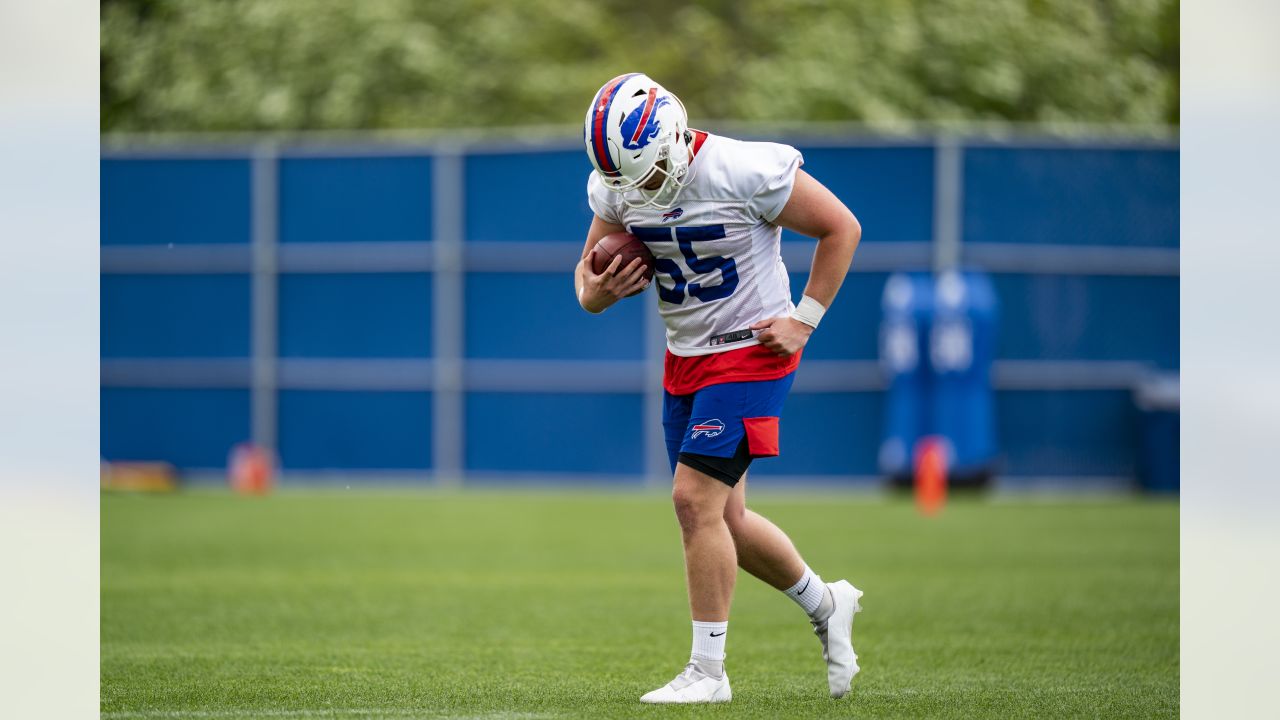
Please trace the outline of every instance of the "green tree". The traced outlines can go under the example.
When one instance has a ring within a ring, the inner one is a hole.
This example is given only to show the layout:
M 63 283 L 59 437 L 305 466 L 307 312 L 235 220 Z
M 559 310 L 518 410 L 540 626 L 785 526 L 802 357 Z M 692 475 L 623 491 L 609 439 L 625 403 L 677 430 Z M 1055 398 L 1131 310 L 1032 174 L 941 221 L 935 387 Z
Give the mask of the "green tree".
M 350 0 L 104 0 L 102 7 L 102 128 L 107 131 L 202 131 L 433 128 L 454 129 L 577 123 L 594 91 L 607 79 L 624 71 L 643 70 L 682 96 L 694 118 L 757 121 L 857 121 L 876 125 L 911 121 L 1170 124 L 1178 122 L 1178 4 L 1176 0 L 872 0 L 853 2 L 805 0 L 727 0 L 631 2 L 579 0 L 468 1 Z

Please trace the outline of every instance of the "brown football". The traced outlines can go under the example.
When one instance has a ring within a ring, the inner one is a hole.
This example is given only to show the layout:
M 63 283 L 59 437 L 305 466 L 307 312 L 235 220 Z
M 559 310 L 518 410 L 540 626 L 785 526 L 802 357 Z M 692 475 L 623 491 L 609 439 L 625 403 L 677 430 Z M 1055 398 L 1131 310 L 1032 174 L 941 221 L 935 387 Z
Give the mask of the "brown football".
M 644 278 L 652 281 L 655 267 L 655 258 L 645 245 L 633 235 L 625 232 L 618 232 L 603 237 L 593 248 L 590 255 L 591 268 L 594 273 L 598 274 L 606 270 L 615 257 L 620 255 L 622 259 L 619 271 L 631 263 L 633 259 L 639 257 L 644 267 Z

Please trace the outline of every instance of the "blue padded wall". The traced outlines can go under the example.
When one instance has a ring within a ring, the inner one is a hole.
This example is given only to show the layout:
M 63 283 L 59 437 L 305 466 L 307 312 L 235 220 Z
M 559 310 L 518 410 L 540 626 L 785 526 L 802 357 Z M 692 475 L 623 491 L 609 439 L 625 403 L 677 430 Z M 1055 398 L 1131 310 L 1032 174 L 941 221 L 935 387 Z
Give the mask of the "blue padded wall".
M 221 468 L 226 466 L 229 451 L 234 445 L 250 439 L 250 395 L 248 389 L 167 389 L 112 387 L 100 391 L 100 450 L 103 457 L 111 460 L 166 461 L 180 468 Z
M 593 215 L 586 201 L 586 181 L 591 168 L 582 151 L 576 150 L 536 153 L 475 154 L 466 158 L 466 238 L 475 241 L 581 242 Z M 902 241 L 926 242 L 932 239 L 933 168 L 934 152 L 931 146 L 809 148 L 799 147 L 805 157 L 804 168 L 844 201 L 862 221 L 869 242 Z M 543 181 L 523 184 L 517 193 L 510 190 L 511 178 L 538 177 Z
M 583 243 L 593 215 L 586 199 L 586 185 L 591 166 L 583 150 L 576 149 L 571 151 L 477 154 L 465 157 L 465 214 L 466 240 L 473 241 L 575 242 Z
M 279 280 L 279 352 L 282 357 L 373 358 L 425 358 L 431 354 L 432 276 L 426 273 L 351 273 L 347 274 L 283 274 Z
M 999 298 L 1001 310 L 998 357 L 1002 359 L 1033 360 L 1081 360 L 1149 362 L 1163 368 L 1176 369 L 1179 365 L 1179 278 L 1154 276 L 1114 276 L 995 274 L 992 279 Z
M 105 364 L 117 359 L 249 358 L 251 354 L 251 279 L 232 264 L 249 253 L 232 248 L 207 275 L 185 266 L 166 267 L 167 244 L 248 244 L 252 238 L 253 159 L 116 157 L 102 159 L 101 353 Z M 463 155 L 463 234 L 467 242 L 461 326 L 466 360 L 644 361 L 646 314 L 654 312 L 652 295 L 621 302 L 599 317 L 583 313 L 574 299 L 570 271 L 592 216 L 584 196 L 589 163 L 577 147 L 526 152 L 477 150 Z M 293 257 L 334 273 L 284 272 L 277 276 L 278 351 L 281 358 L 432 359 L 434 274 L 419 268 L 409 272 L 347 272 L 299 243 L 432 241 L 434 161 L 425 150 L 377 148 L 364 155 L 287 150 L 278 165 L 278 239 Z M 1172 249 L 1178 248 L 1178 149 L 1158 147 L 1039 147 L 983 143 L 963 147 L 963 241 L 1010 244 L 1011 263 L 1042 245 Z M 1127 361 L 1173 370 L 1179 366 L 1178 276 L 1002 272 L 992 278 L 1001 302 L 998 358 L 1023 361 Z M 657 425 L 638 393 L 550 393 L 529 375 L 526 392 L 465 392 L 464 467 L 477 474 L 540 473 L 555 477 L 641 476 L 644 431 Z M 279 447 L 286 469 L 431 470 L 432 394 L 419 390 L 282 389 L 278 393 Z M 1128 390 L 1039 390 L 999 391 L 997 421 L 1008 474 L 1026 476 L 1126 476 L 1133 472 L 1138 430 Z M 183 468 L 221 467 L 231 446 L 249 438 L 251 406 L 248 389 L 155 389 L 119 386 L 102 389 L 102 452 L 108 459 L 166 459 Z M 865 243 L 927 243 L 933 238 L 935 149 L 930 145 L 824 147 L 799 143 L 808 171 L 835 192 L 861 218 Z M 797 393 L 788 398 L 783 418 L 781 458 L 757 462 L 752 471 L 763 480 L 784 475 L 875 476 L 884 398 L 878 392 Z M 876 361 L 881 295 L 888 272 L 852 273 L 805 354 L 808 361 Z M 518 241 L 540 256 L 536 272 L 502 272 L 495 241 Z M 799 300 L 809 268 L 792 266 L 792 296 Z M 494 377 L 463 367 L 463 377 L 482 383 Z M 169 257 L 188 264 L 194 255 L 175 252 Z M 599 365 L 583 372 L 615 372 Z
M 999 391 L 996 396 L 997 440 L 1005 455 L 1004 472 L 1011 475 L 1064 477 L 1073 476 L 1131 476 L 1135 470 L 1138 421 L 1130 391 L 1125 390 L 1073 390 L 1069 391 Z
M 987 147 L 964 149 L 963 240 L 970 242 L 1045 243 L 1051 244 L 1177 247 L 1179 243 L 1179 151 L 1172 149 L 1117 149 Z
M 248 357 L 250 353 L 250 278 L 246 274 L 174 275 L 120 275 L 103 275 L 100 284 L 100 351 L 103 358 Z
M 780 457 L 754 461 L 750 470 L 753 476 L 786 475 L 876 475 L 882 415 L 882 398 L 879 392 L 856 392 L 852 393 L 792 393 L 786 400 L 780 423 Z M 797 373 L 804 374 L 803 361 Z
M 651 293 L 621 301 L 599 315 L 585 313 L 574 298 L 571 264 L 564 273 L 469 273 L 466 279 L 467 317 L 465 323 L 467 357 L 482 358 L 601 360 L 641 359 L 644 345 L 643 312 L 654 312 L 655 296 Z
M 102 159 L 101 164 L 100 192 L 101 240 L 102 245 L 156 245 L 249 243 L 251 233 L 251 168 L 248 159 Z
M 643 398 L 636 394 L 505 393 L 470 393 L 466 400 L 466 437 L 465 460 L 467 470 L 485 472 L 503 471 L 549 473 L 639 474 L 643 471 L 641 413 Z M 645 421 L 659 422 L 657 417 Z
M 823 317 L 820 331 L 814 333 L 805 348 L 803 358 L 813 360 L 877 360 L 878 354 L 881 294 L 889 273 L 871 273 L 851 273 L 847 275 L 834 304 Z M 808 279 L 808 272 L 794 272 L 790 273 L 793 302 L 799 302 Z
M 859 219 L 863 227 L 863 240 L 869 242 L 929 242 L 933 236 L 934 152 L 933 147 L 886 147 L 808 148 L 799 146 L 805 158 L 804 169 L 841 199 Z M 795 239 L 799 236 L 787 230 L 783 239 Z
M 281 242 L 383 242 L 426 241 L 432 238 L 432 159 L 428 157 L 369 156 L 365 157 L 286 157 L 279 162 L 279 238 Z
M 323 390 L 284 390 L 279 393 L 279 453 L 284 468 L 302 470 L 340 468 L 375 470 L 425 470 L 431 467 L 432 434 L 431 395 L 427 392 L 335 391 Z

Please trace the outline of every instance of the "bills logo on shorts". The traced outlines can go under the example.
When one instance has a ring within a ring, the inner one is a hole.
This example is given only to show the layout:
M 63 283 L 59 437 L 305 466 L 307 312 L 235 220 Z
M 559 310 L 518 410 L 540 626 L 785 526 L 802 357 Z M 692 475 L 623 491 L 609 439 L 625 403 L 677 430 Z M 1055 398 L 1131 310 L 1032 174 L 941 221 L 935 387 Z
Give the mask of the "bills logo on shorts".
M 697 438 L 701 435 L 705 435 L 708 439 L 718 436 L 724 431 L 725 427 L 724 423 L 718 419 L 713 419 L 692 426 L 692 438 Z

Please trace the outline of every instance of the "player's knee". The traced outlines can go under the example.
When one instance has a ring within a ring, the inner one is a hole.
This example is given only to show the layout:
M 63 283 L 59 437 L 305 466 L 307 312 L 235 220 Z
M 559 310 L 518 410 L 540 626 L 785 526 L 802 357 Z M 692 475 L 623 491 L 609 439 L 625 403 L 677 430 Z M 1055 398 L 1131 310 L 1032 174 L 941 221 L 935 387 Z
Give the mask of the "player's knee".
M 672 499 L 677 519 L 682 529 L 687 531 L 707 524 L 719 518 L 719 513 L 706 499 L 702 494 L 678 482 L 673 490 Z
M 744 525 L 746 518 L 745 506 L 740 505 L 733 503 L 729 503 L 724 510 L 723 518 L 731 534 L 736 537 Z

